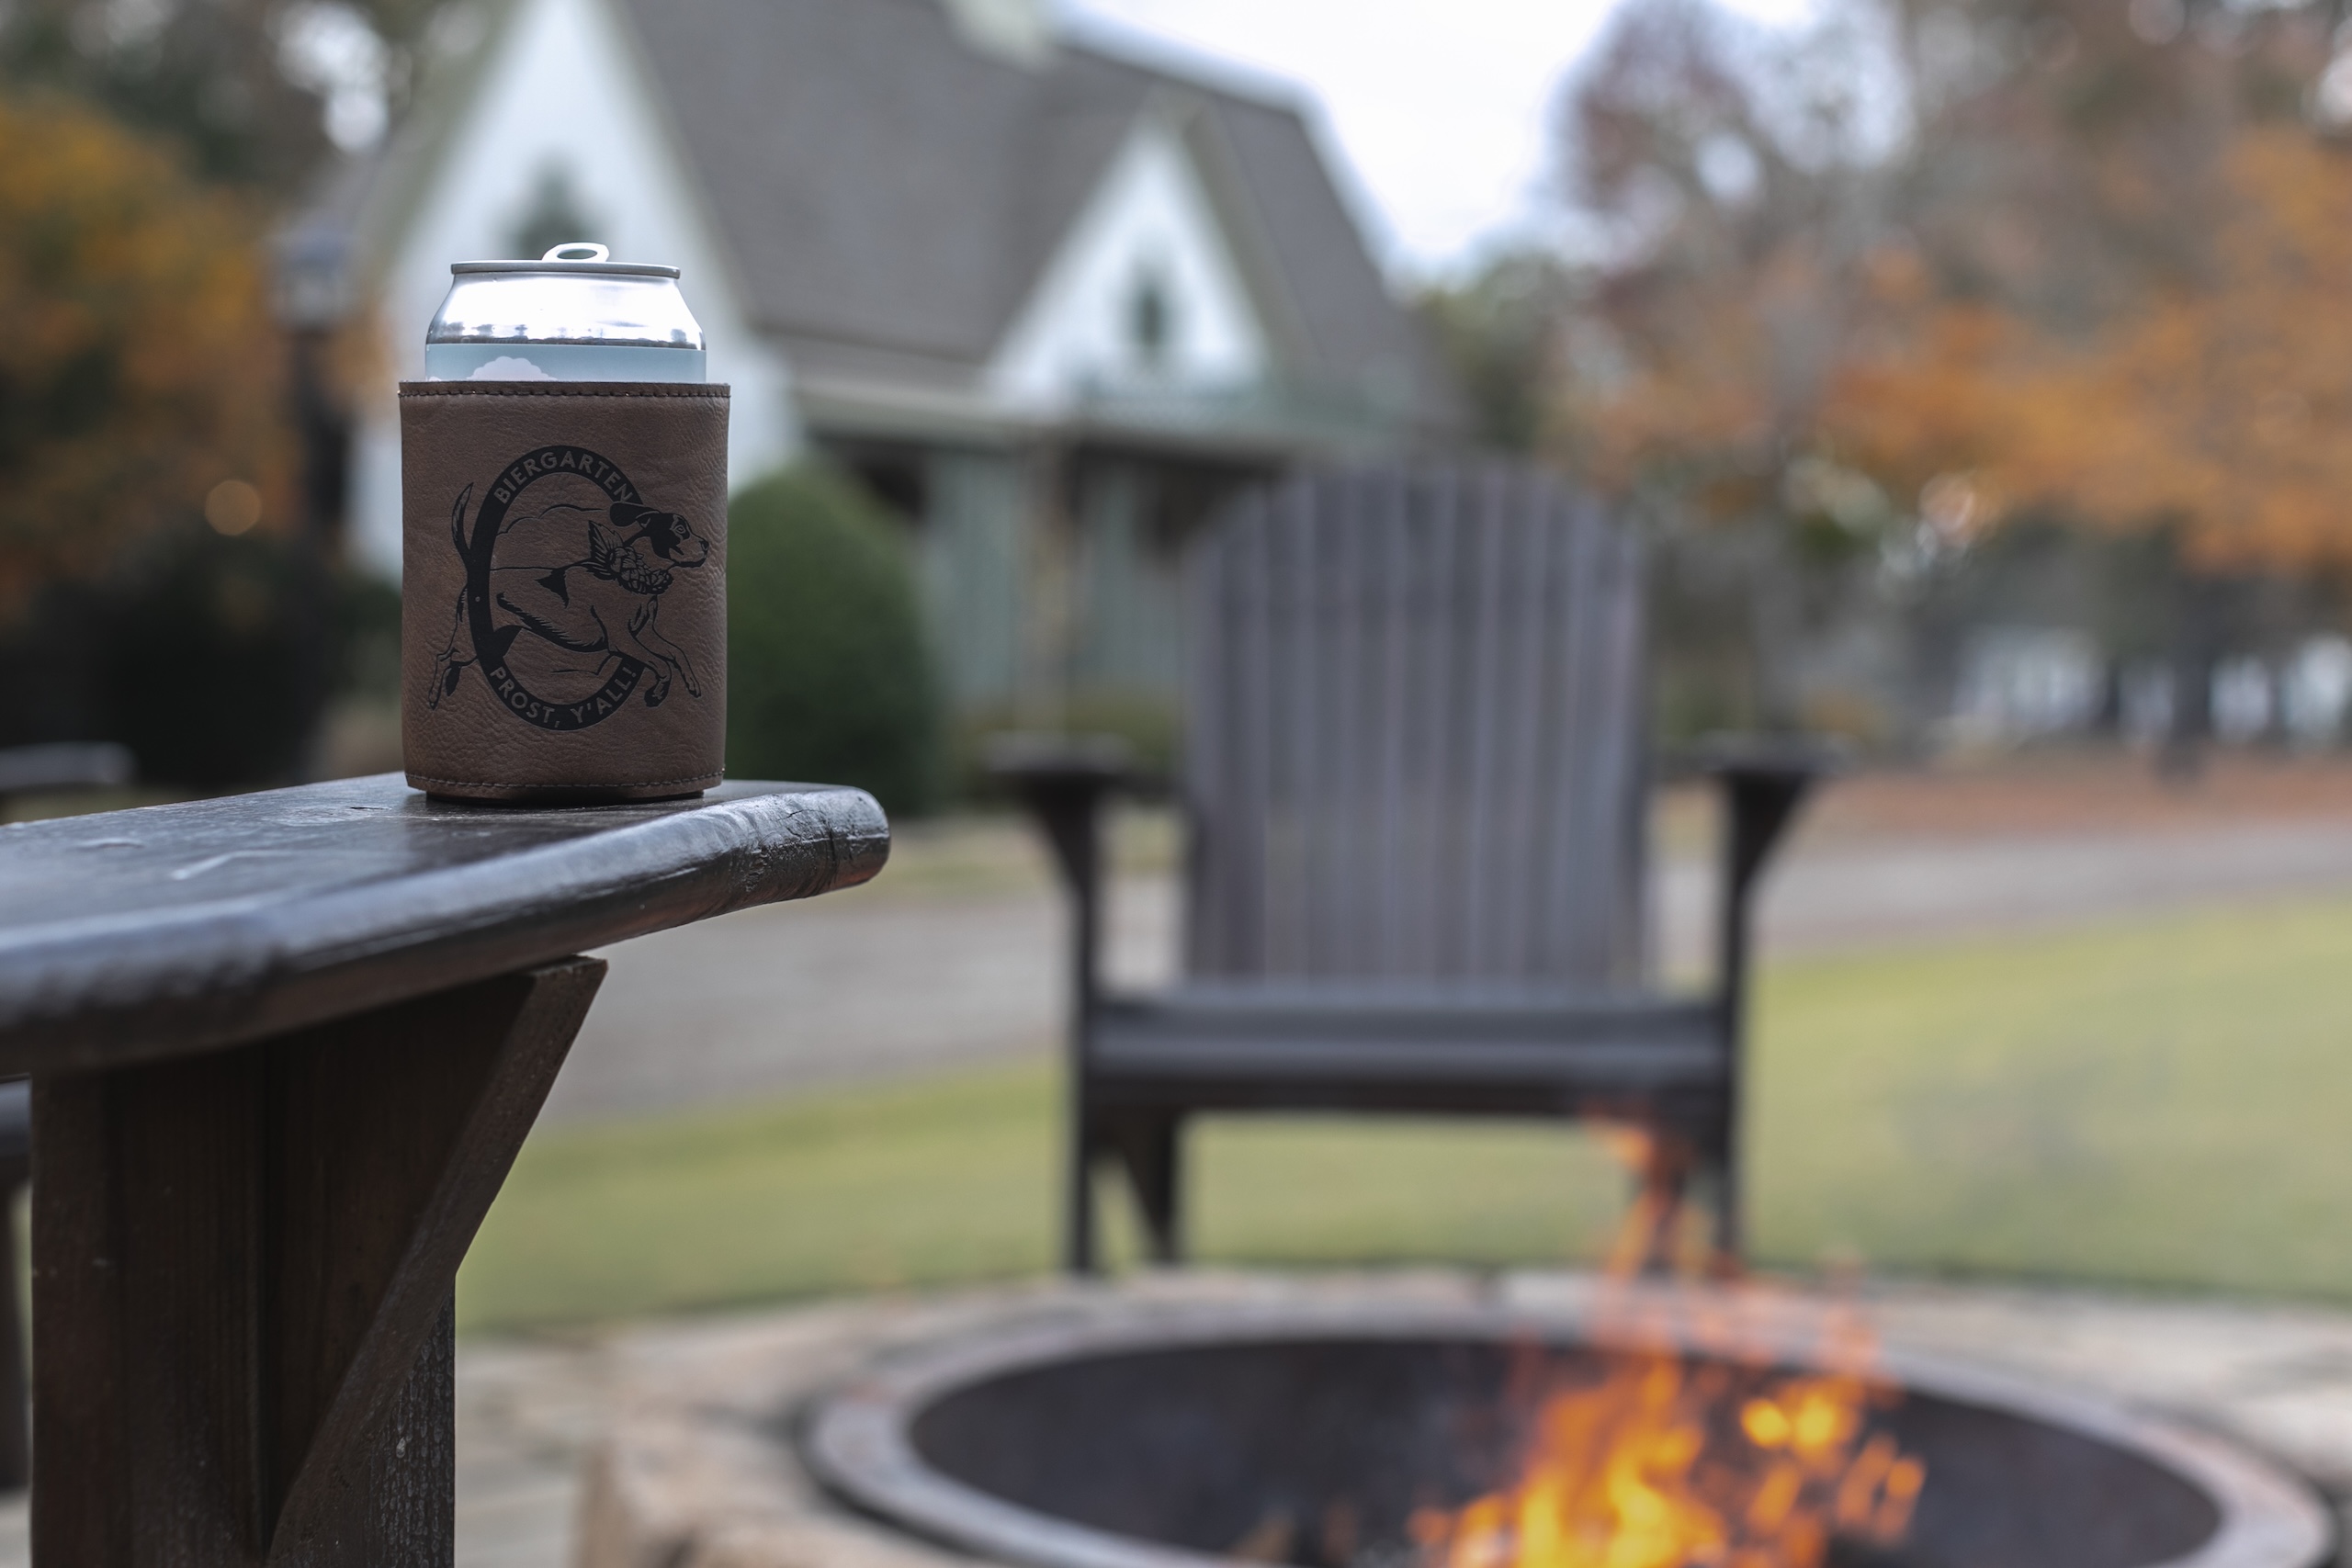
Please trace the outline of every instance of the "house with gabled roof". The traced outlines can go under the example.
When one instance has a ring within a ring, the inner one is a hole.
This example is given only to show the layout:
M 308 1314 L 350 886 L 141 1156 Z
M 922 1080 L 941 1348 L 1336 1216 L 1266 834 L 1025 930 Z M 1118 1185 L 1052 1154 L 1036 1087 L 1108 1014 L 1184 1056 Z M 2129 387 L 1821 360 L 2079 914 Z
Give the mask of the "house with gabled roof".
M 560 240 L 595 239 L 620 259 L 672 262 L 710 342 L 710 376 L 733 384 L 731 471 L 740 485 L 814 449 L 850 468 L 905 517 L 916 541 L 949 690 L 967 713 L 1037 713 L 1075 691 L 1165 697 L 1177 682 L 1176 561 L 1187 536 L 1233 486 L 1302 459 L 1451 442 L 1460 423 L 1455 395 L 1410 314 L 1391 297 L 1298 103 L 1102 52 L 1056 36 L 1039 0 L 504 0 L 445 41 L 440 74 L 390 144 L 288 239 L 288 297 L 366 328 L 385 362 L 353 416 L 345 539 L 355 558 L 397 573 L 400 529 L 394 379 L 421 373 L 421 338 L 456 259 L 537 254 Z

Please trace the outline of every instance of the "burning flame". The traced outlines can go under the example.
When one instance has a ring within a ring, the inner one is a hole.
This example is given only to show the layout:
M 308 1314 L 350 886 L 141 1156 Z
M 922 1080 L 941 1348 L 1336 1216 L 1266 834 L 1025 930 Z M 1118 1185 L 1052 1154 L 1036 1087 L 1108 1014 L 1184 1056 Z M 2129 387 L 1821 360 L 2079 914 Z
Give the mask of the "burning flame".
M 1835 1537 L 1888 1547 L 1903 1540 L 1927 1472 L 1888 1433 L 1869 1431 L 1868 1410 L 1893 1399 L 1892 1391 L 1868 1374 L 1876 1347 L 1865 1325 L 1849 1313 L 1832 1317 L 1819 1372 L 1770 1371 L 1756 1350 L 1741 1354 L 1734 1314 L 1720 1315 L 1697 1337 L 1735 1340 L 1703 1360 L 1659 1351 L 1614 1357 L 1599 1377 L 1552 1390 L 1541 1400 L 1516 1483 L 1453 1510 L 1417 1510 L 1410 1526 L 1426 1564 L 1446 1568 L 1820 1568 Z M 1610 1261 L 1618 1279 L 1666 1254 L 1676 1206 L 1661 1170 L 1677 1177 L 1670 1156 L 1648 1150 L 1645 1187 Z M 1646 1313 L 1668 1310 L 1659 1297 L 1640 1298 L 1619 1289 L 1603 1314 L 1634 1316 L 1618 1338 L 1640 1342 Z

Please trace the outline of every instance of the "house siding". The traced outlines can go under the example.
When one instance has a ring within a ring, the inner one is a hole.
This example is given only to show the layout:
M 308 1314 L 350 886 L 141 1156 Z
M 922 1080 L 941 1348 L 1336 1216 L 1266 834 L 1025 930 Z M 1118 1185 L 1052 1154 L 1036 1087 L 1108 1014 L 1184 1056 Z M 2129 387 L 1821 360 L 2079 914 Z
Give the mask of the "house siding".
M 1023 628 L 1027 622 L 1029 487 L 1023 463 L 1013 455 L 950 449 L 931 453 L 925 461 L 927 504 L 918 534 L 919 566 L 942 680 L 951 705 L 961 712 L 1011 707 L 1022 688 L 1024 664 Z

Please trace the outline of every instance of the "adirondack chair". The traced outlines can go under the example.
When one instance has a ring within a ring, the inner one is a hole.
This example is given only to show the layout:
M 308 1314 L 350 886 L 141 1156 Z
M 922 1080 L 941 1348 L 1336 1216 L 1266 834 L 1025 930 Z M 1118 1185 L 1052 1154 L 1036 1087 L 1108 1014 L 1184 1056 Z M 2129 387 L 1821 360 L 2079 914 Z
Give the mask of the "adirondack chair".
M 126 748 L 115 743 L 51 743 L 0 749 L 0 808 L 20 795 L 119 787 L 132 782 L 135 759 Z M 29 1474 L 28 1371 L 25 1364 L 17 1292 L 0 1289 L 0 1492 L 14 1492 L 25 1486 Z M 16 1216 L 15 1194 L 29 1179 L 30 1145 L 29 1084 L 23 1078 L 0 1079 L 0 1201 L 7 1210 L 0 1224 L 0 1257 L 8 1260 L 11 1275 L 25 1241 Z
M 1103 870 L 1098 824 L 1107 795 L 1136 783 L 1114 746 L 1010 737 L 991 761 L 1045 830 L 1073 905 L 1072 1087 L 1064 1258 L 1073 1271 L 1097 1265 L 1092 1173 L 1114 1159 L 1130 1178 L 1155 1258 L 1180 1257 L 1181 1144 L 1186 1121 L 1204 1111 L 1333 1111 L 1618 1119 L 1652 1130 L 1667 1184 L 1695 1174 L 1713 1201 L 1715 1245 L 1732 1257 L 1740 1249 L 1737 1119 L 1750 896 L 1768 852 L 1820 766 L 1800 747 L 1719 746 L 1698 761 L 1723 780 L 1728 809 L 1717 978 L 1704 995 L 1665 995 L 1645 986 L 1645 598 L 1643 541 L 1594 500 L 1530 469 L 1487 466 L 1312 472 L 1246 497 L 1210 527 L 1189 560 L 1187 739 L 1178 794 L 1189 825 L 1184 980 L 1161 995 L 1109 995 L 1097 966 Z

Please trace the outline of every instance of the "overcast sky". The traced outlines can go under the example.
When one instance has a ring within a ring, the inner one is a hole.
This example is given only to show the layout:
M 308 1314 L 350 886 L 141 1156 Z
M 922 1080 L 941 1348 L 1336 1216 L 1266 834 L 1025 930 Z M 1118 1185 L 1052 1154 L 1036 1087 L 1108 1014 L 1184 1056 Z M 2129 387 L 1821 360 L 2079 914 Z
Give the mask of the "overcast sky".
M 1400 278 L 1455 272 L 1501 238 L 1538 222 L 1548 157 L 1545 130 L 1548 106 L 1560 77 L 1598 32 L 1611 0 L 1059 0 L 1068 26 L 1132 52 L 1175 50 L 1295 82 L 1313 96 L 1370 211 L 1374 240 Z M 1804 0 L 1737 0 L 1736 9 L 1769 21 L 1796 15 Z

